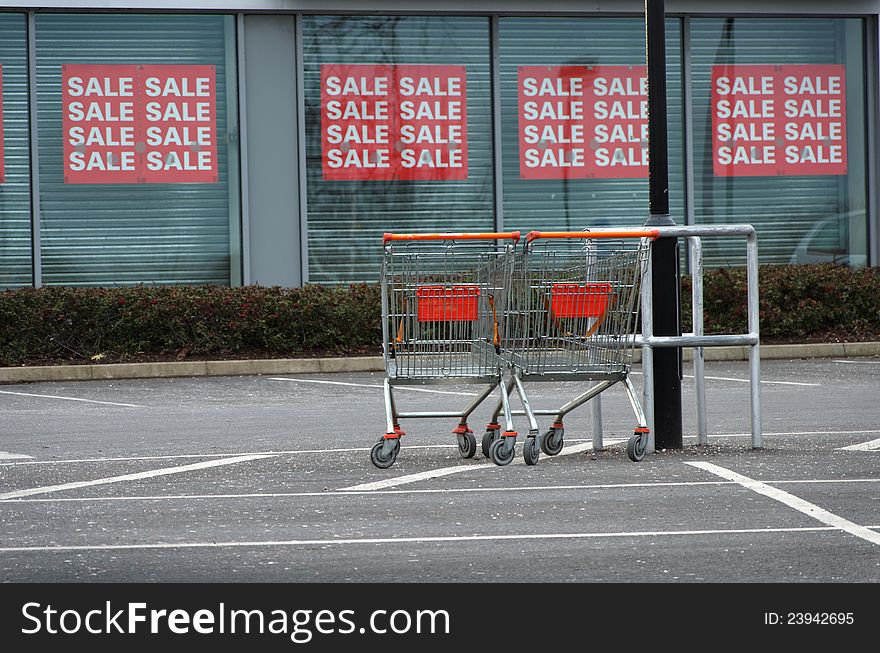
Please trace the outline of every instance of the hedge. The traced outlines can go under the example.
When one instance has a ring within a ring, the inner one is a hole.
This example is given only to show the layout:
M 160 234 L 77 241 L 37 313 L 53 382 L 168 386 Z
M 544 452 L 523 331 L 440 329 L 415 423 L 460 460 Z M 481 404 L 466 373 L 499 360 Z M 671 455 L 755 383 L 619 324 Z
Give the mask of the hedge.
M 342 288 L 310 285 L 303 288 L 258 287 L 178 286 L 111 288 L 51 287 L 11 290 L 0 293 L 0 366 L 82 362 L 128 362 L 142 360 L 177 360 L 189 358 L 274 357 L 338 355 L 379 352 L 381 327 L 380 293 L 377 286 L 357 285 Z
M 880 340 L 880 268 L 854 268 L 830 264 L 805 264 L 801 265 L 762 265 L 759 269 L 760 334 L 763 343 L 817 342 L 848 342 Z M 746 269 L 742 268 L 717 268 L 704 273 L 704 327 L 706 333 L 747 333 Z M 682 277 L 682 314 L 684 331 L 691 329 L 690 277 Z
M 256 358 L 367 355 L 380 354 L 381 332 L 380 290 L 375 284 L 334 287 L 310 285 L 302 288 L 193 286 L 102 288 L 51 287 L 7 290 L 0 293 L 0 366 L 45 364 L 225 358 Z M 763 266 L 760 270 L 761 342 L 791 342 L 880 340 L 880 268 L 855 269 L 833 265 Z M 746 331 L 745 269 L 721 268 L 706 271 L 704 279 L 705 333 L 734 333 Z M 682 277 L 683 330 L 690 330 L 690 279 Z

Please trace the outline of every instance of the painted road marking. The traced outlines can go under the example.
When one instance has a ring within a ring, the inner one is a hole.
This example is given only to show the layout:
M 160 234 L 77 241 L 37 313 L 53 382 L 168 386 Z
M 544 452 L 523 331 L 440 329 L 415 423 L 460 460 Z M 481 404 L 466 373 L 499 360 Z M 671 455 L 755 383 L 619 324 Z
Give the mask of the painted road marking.
M 8 391 L 0 391 L 0 394 L 4 394 L 31 397 L 55 399 L 80 402 L 100 404 L 136 408 L 143 408 L 144 406 L 126 403 L 102 401 L 88 399 L 63 396 L 28 393 Z
M 793 533 L 809 533 L 842 530 L 831 526 L 819 527 L 806 527 L 659 531 L 602 532 L 478 535 L 368 538 L 304 539 L 269 541 L 259 541 L 195 542 L 87 545 L 13 546 L 0 547 L 1 553 L 28 552 L 109 551 L 170 549 L 268 547 L 282 547 L 345 545 L 413 544 L 450 543 L 465 543 L 479 541 L 522 541 L 631 538 L 723 535 Z
M 773 432 L 764 432 L 763 435 L 768 436 L 788 436 L 811 435 L 834 435 L 873 434 L 879 431 L 876 429 L 869 429 L 867 430 L 838 430 L 834 431 L 830 430 L 814 431 Z M 738 433 L 712 435 L 709 437 L 751 437 L 752 432 L 742 432 Z M 687 438 L 695 438 L 698 436 L 683 436 Z
M 42 465 L 84 463 L 165 460 L 196 458 L 223 458 L 238 455 L 267 455 L 332 454 L 370 451 L 371 447 L 351 447 L 345 448 L 266 451 L 256 452 L 198 453 L 154 456 L 109 457 L 53 460 L 25 460 L 17 462 L 0 462 L 0 466 Z M 763 436 L 838 435 L 878 434 L 878 429 L 862 430 L 769 432 L 764 431 Z M 432 445 L 401 445 L 405 449 L 442 449 L 457 448 L 457 443 Z M 712 434 L 711 438 L 728 438 L 751 437 L 751 432 Z M 588 442 L 593 440 L 586 438 L 565 438 L 569 442 Z M 697 435 L 684 435 L 684 439 L 696 439 Z M 608 442 L 621 442 L 625 440 L 613 440 Z
M 861 451 L 875 451 L 880 450 L 880 438 L 866 442 L 862 443 L 839 448 L 838 450 Z
M 835 363 L 854 364 L 863 364 L 876 365 L 880 364 L 880 361 L 876 361 L 872 360 L 868 361 L 858 360 L 845 360 L 835 359 L 831 361 Z
M 880 545 L 880 534 L 832 513 L 818 506 L 789 493 L 759 481 L 752 479 L 720 466 L 706 462 L 689 462 L 685 463 L 739 484 L 746 488 L 780 502 L 821 522 L 866 540 L 874 544 Z
M 280 381 L 286 381 L 335 385 L 359 387 L 377 389 L 383 389 L 383 385 L 332 381 L 309 379 L 274 377 L 270 377 L 269 380 Z M 478 396 L 474 393 L 434 390 L 426 388 L 418 388 L 410 386 L 395 386 L 393 390 L 405 390 L 421 392 L 461 396 Z
M 16 460 L 31 459 L 34 457 L 22 454 L 17 454 L 4 451 L 0 451 L 0 460 Z
M 46 503 L 144 501 L 218 500 L 235 499 L 277 499 L 323 497 L 349 497 L 353 495 L 394 495 L 476 493 L 503 493 L 545 491 L 562 491 L 618 489 L 651 489 L 669 487 L 694 487 L 736 485 L 734 481 L 708 481 L 651 482 L 639 483 L 501 487 L 405 489 L 371 490 L 356 491 L 345 490 L 281 493 L 248 493 L 224 494 L 105 496 L 50 498 L 23 498 L 2 500 L 0 503 Z M 773 485 L 788 484 L 831 484 L 876 483 L 880 482 L 880 478 L 860 479 L 825 479 L 771 480 L 766 482 Z
M 34 495 L 105 484 L 150 478 L 166 475 L 175 474 L 208 468 L 272 457 L 268 455 L 249 455 L 210 461 L 181 466 L 153 470 L 87 481 L 74 482 L 13 491 L 0 494 L 0 500 L 11 499 Z
M 762 380 L 759 383 L 766 384 L 788 385 L 795 386 L 819 387 L 822 385 L 818 383 L 798 382 Z M 711 380 L 732 381 L 737 382 L 750 383 L 750 379 L 744 379 L 728 377 L 705 376 L 704 379 Z M 693 376 L 685 375 L 685 378 L 694 378 Z
M 822 384 L 817 383 L 782 381 L 773 381 L 760 379 L 760 383 L 765 384 L 771 384 L 814 387 L 820 387 Z M 751 383 L 750 379 L 727 377 L 710 376 L 706 375 L 703 379 L 710 380 L 730 381 L 734 382 Z M 683 378 L 694 379 L 694 375 L 683 375 Z M 631 371 L 630 374 L 635 374 L 642 375 L 642 372 Z
M 446 476 L 457 473 L 478 469 L 494 468 L 495 463 L 478 463 L 480 464 L 461 465 L 436 469 L 397 477 L 380 481 L 365 483 L 339 489 L 343 491 L 349 490 L 354 491 L 367 491 L 384 489 L 410 483 Z
M 104 462 L 115 462 L 161 460 L 195 458 L 227 458 L 233 456 L 255 455 L 262 456 L 270 456 L 308 454 L 332 454 L 358 452 L 369 452 L 372 447 L 354 447 L 350 448 L 291 450 L 251 452 L 202 453 L 155 456 L 143 456 L 108 458 L 110 457 L 82 459 L 48 460 L 39 460 L 4 463 L 0 463 L 0 466 L 33 465 L 64 464 Z M 458 444 L 444 444 L 440 445 L 402 445 L 406 449 L 444 449 L 457 448 Z M 572 439 L 573 442 L 579 439 Z
M 435 478 L 478 469 L 497 467 L 493 462 L 488 463 L 456 465 L 397 477 L 338 489 L 342 491 L 353 491 L 378 490 Z M 593 449 L 592 443 L 586 443 L 567 447 L 553 458 L 574 454 Z M 611 445 L 626 441 L 624 440 L 608 440 L 606 444 Z M 518 458 L 510 464 L 525 464 L 522 458 Z

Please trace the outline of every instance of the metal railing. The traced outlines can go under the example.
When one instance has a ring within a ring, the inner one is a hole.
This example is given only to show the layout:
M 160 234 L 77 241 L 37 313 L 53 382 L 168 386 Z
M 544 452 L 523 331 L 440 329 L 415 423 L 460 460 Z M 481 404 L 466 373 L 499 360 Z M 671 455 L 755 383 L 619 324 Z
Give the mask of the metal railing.
M 718 346 L 749 346 L 751 428 L 752 448 L 763 448 L 760 405 L 760 355 L 757 234 L 752 225 L 712 226 L 659 227 L 660 236 L 685 238 L 689 247 L 689 258 L 692 277 L 692 315 L 693 331 L 679 336 L 653 336 L 653 311 L 652 280 L 650 255 L 641 286 L 641 333 L 635 335 L 635 345 L 640 348 L 643 373 L 643 406 L 650 431 L 647 454 L 655 451 L 654 423 L 653 349 L 663 347 L 694 347 L 693 358 L 696 400 L 698 444 L 708 444 L 705 379 L 704 348 Z M 748 334 L 704 335 L 703 271 L 702 237 L 734 237 L 746 237 Z M 592 410 L 592 443 L 595 450 L 603 448 L 601 396 L 590 399 Z
M 762 448 L 760 401 L 760 357 L 757 235 L 753 225 L 724 225 L 720 226 L 700 226 L 660 227 L 660 237 L 685 237 L 689 246 L 690 263 L 693 282 L 692 295 L 693 332 L 675 336 L 653 336 L 653 312 L 652 279 L 650 259 L 643 279 L 641 292 L 642 332 L 635 342 L 641 348 L 644 379 L 643 390 L 643 403 L 650 429 L 648 452 L 654 452 L 654 422 L 653 349 L 663 347 L 694 347 L 693 357 L 697 410 L 698 443 L 705 445 L 708 441 L 703 347 L 749 345 L 749 368 L 752 448 Z M 703 315 L 703 276 L 702 237 L 746 237 L 747 263 L 747 323 L 748 333 L 728 335 L 705 335 Z

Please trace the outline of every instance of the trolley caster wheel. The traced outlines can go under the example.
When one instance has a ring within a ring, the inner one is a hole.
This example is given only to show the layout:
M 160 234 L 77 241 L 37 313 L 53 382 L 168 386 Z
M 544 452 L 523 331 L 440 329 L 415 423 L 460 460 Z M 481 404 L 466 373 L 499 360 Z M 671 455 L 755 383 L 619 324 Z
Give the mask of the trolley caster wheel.
M 457 434 L 459 455 L 464 459 L 472 458 L 475 454 L 477 449 L 476 440 L 472 431 L 468 431 L 464 433 Z
M 499 466 L 504 466 L 509 464 L 514 459 L 515 453 L 514 447 L 510 447 L 509 450 L 505 451 L 505 442 L 506 438 L 499 438 L 493 442 L 490 448 L 489 456 L 494 463 Z
M 631 461 L 635 462 L 639 462 L 643 459 L 646 452 L 648 441 L 648 437 L 647 433 L 637 432 L 627 441 L 626 452 Z
M 382 441 L 376 443 L 372 448 L 370 454 L 370 460 L 377 468 L 386 469 L 390 467 L 394 464 L 400 448 L 399 440 L 395 440 L 394 446 L 386 453 L 385 448 L 384 437 Z
M 546 455 L 553 456 L 557 455 L 562 451 L 564 443 L 563 439 L 564 429 L 550 429 L 544 435 L 541 440 L 541 449 Z
M 498 439 L 499 435 L 498 436 L 499 431 L 492 429 L 488 429 L 483 436 L 482 441 L 482 452 L 484 457 L 489 458 L 490 456 L 490 450 L 492 445 L 494 441 Z
M 523 447 L 523 456 L 525 464 L 531 466 L 537 464 L 539 458 L 540 450 L 536 437 L 528 437 L 525 441 Z

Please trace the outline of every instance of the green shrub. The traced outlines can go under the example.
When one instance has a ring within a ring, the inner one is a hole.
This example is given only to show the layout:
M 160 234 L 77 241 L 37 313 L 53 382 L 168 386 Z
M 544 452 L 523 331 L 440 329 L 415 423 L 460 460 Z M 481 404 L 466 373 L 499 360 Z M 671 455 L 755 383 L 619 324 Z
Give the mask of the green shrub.
M 378 353 L 381 339 L 380 296 L 377 286 L 328 287 L 311 285 L 303 288 L 192 286 L 105 288 L 48 287 L 37 289 L 7 290 L 0 294 L 0 366 L 61 362 L 117 361 L 222 357 L 276 357 Z
M 311 285 L 301 288 L 261 287 L 179 286 L 108 288 L 45 287 L 0 291 L 0 366 L 41 364 L 225 358 L 261 358 L 381 354 L 381 315 L 379 287 L 364 284 L 336 287 Z M 759 270 L 762 343 L 785 342 L 880 340 L 880 268 L 853 269 L 834 265 L 764 265 Z M 743 268 L 708 269 L 704 276 L 705 333 L 712 334 L 747 332 L 746 274 Z M 690 331 L 691 278 L 682 277 L 683 331 Z
M 880 340 L 880 268 L 857 268 L 828 264 L 805 264 L 801 265 L 762 265 L 759 270 L 760 332 L 762 342 L 792 342 Z M 742 268 L 718 268 L 704 272 L 704 329 L 707 334 L 747 332 L 746 270 Z M 682 280 L 682 321 L 685 332 L 691 329 L 691 279 L 685 276 Z

